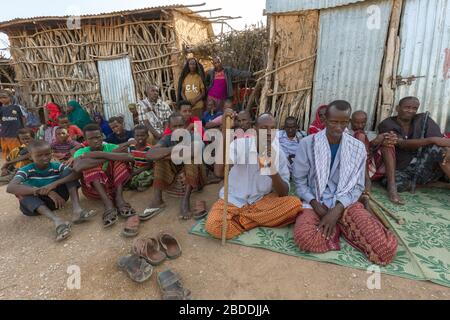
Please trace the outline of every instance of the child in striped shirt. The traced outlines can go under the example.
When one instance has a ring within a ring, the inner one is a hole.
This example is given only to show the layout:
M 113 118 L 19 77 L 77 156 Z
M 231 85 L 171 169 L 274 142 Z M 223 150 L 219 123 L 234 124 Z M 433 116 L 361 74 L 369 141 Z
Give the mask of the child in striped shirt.
M 84 210 L 80 205 L 78 193 L 79 184 L 78 180 L 79 174 L 73 171 L 63 164 L 56 162 L 51 162 L 51 158 L 52 154 L 50 145 L 46 142 L 41 140 L 32 142 L 28 147 L 33 163 L 29 164 L 17 171 L 16 175 L 7 187 L 7 192 L 14 195 L 19 198 L 20 204 L 20 209 L 25 216 L 37 216 L 42 215 L 50 219 L 54 223 L 56 230 L 56 240 L 59 241 L 65 239 L 70 235 L 71 231 L 72 222 L 82 222 L 87 220 L 93 216 L 94 212 Z M 73 215 L 73 221 L 68 221 L 57 215 L 54 210 L 63 208 L 68 199 L 71 198 Z
M 132 174 L 132 178 L 127 186 L 132 190 L 137 190 L 138 192 L 142 192 L 148 189 L 152 185 L 153 179 L 153 162 L 146 160 L 146 154 L 152 147 L 147 141 L 149 137 L 147 128 L 143 125 L 139 125 L 134 128 L 135 138 L 135 144 L 131 144 L 128 149 L 128 152 L 132 154 L 135 160 Z
M 55 139 L 51 146 L 53 154 L 53 158 L 57 161 L 64 162 L 70 166 L 73 161 L 73 155 L 76 151 L 82 147 L 81 144 L 76 141 L 71 139 L 69 133 L 67 129 L 63 127 L 58 127 L 55 132 Z

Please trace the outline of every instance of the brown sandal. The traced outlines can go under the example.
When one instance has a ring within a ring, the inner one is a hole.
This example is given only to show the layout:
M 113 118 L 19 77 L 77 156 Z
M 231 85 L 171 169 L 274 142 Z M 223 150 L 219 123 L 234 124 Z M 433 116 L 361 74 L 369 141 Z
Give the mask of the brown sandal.
M 138 215 L 134 215 L 134 216 L 129 217 L 124 224 L 122 232 L 122 235 L 125 237 L 132 237 L 137 236 L 139 228 L 140 222 L 139 216 Z
M 194 208 L 192 217 L 196 220 L 199 220 L 203 218 L 208 214 L 205 201 L 196 201 L 195 208 Z
M 160 244 L 156 239 L 148 237 L 149 238 L 140 238 L 135 240 L 133 244 L 133 253 L 145 259 L 154 266 L 160 265 L 167 257 L 165 253 L 160 250 Z
M 166 232 L 161 232 L 158 237 L 158 240 L 163 250 L 169 259 L 175 259 L 181 256 L 182 252 L 181 247 L 179 243 L 175 237 L 170 234 Z

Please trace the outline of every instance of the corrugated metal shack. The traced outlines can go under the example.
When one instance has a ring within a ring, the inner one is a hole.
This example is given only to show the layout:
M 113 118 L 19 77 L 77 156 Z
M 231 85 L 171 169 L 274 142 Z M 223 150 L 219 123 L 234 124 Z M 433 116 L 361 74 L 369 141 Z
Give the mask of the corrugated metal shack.
M 369 116 L 370 129 L 385 118 L 395 114 L 395 107 L 401 98 L 407 96 L 417 96 L 421 101 L 421 111 L 428 110 L 444 131 L 450 131 L 450 0 L 267 0 L 266 9 L 270 31 L 270 46 L 265 85 L 259 111 L 270 111 L 276 113 L 278 121 L 282 123 L 286 116 L 293 115 L 299 118 L 305 128 L 319 105 L 328 103 L 336 99 L 347 99 L 355 109 L 365 110 Z
M 64 105 L 71 99 L 77 100 L 83 105 L 92 105 L 96 108 L 103 109 L 106 116 L 121 113 L 127 115 L 127 124 L 132 123 L 131 116 L 127 109 L 128 103 L 133 103 L 144 96 L 146 88 L 150 83 L 160 85 L 162 97 L 167 100 L 175 97 L 175 81 L 181 69 L 182 50 L 184 45 L 194 45 L 207 40 L 213 36 L 212 21 L 181 5 L 158 7 L 75 17 L 41 17 L 25 19 L 17 19 L 0 23 L 0 31 L 7 34 L 10 42 L 10 51 L 15 72 L 17 85 L 21 90 L 26 107 L 40 107 L 51 101 Z

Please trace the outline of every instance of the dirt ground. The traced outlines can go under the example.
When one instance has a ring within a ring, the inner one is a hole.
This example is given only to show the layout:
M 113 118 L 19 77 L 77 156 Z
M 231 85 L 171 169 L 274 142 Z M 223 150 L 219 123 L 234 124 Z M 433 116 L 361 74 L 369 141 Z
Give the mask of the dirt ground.
M 111 229 L 104 230 L 101 224 L 101 206 L 97 203 L 81 198 L 85 208 L 95 208 L 98 213 L 94 220 L 86 224 L 74 226 L 72 237 L 61 243 L 55 243 L 53 225 L 43 217 L 28 218 L 22 215 L 18 209 L 18 202 L 15 197 L 6 193 L 6 186 L 0 189 L 0 299 L 161 299 L 156 280 L 158 272 L 171 268 L 180 274 L 186 287 L 192 291 L 194 299 L 386 299 L 450 299 L 450 289 L 427 282 L 418 282 L 385 275 L 381 275 L 381 290 L 368 290 L 366 282 L 369 275 L 364 271 L 311 261 L 263 250 L 228 244 L 223 248 L 218 241 L 187 234 L 194 221 L 182 222 L 177 219 L 179 200 L 165 195 L 168 206 L 165 212 L 142 225 L 139 235 L 156 235 L 161 230 L 171 231 L 179 238 L 184 254 L 176 260 L 168 261 L 156 268 L 150 280 L 141 285 L 133 282 L 115 266 L 118 258 L 129 252 L 132 241 L 120 236 L 122 221 Z M 67 289 L 68 266 L 79 265 L 81 272 L 81 287 L 78 291 Z M 127 199 L 139 210 L 143 210 L 149 199 L 150 191 L 143 193 L 126 193 Z M 217 198 L 219 185 L 213 185 L 194 195 L 193 199 L 204 198 L 210 207 Z M 68 217 L 70 211 L 67 207 L 61 213 Z

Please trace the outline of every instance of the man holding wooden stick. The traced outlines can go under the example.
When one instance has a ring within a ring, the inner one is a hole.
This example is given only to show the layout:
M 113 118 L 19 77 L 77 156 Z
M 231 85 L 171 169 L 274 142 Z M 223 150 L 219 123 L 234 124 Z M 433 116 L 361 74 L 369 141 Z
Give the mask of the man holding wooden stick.
M 230 145 L 230 154 L 229 159 L 232 165 L 229 176 L 228 197 L 228 204 L 224 202 L 225 190 L 220 191 L 220 199 L 214 204 L 209 213 L 206 223 L 206 230 L 216 238 L 222 238 L 223 214 L 224 208 L 227 204 L 226 229 L 225 237 L 230 240 L 244 232 L 260 226 L 269 227 L 281 227 L 293 223 L 302 209 L 302 203 L 297 197 L 289 196 L 289 170 L 287 164 L 287 159 L 278 145 L 273 131 L 276 124 L 274 117 L 267 113 L 259 116 L 256 122 L 257 137 L 250 136 L 232 141 Z M 216 172 L 223 172 L 223 164 L 216 164 Z

